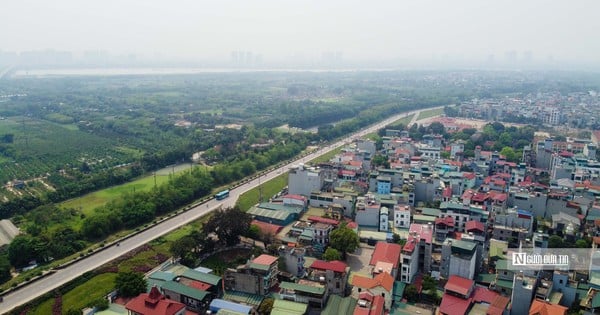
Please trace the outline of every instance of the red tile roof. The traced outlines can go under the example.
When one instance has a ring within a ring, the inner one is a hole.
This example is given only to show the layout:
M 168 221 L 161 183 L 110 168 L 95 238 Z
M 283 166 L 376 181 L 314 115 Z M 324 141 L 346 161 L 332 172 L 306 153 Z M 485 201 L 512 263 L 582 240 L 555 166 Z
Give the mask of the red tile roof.
M 461 197 L 462 200 L 467 199 L 471 200 L 475 193 L 475 191 L 474 190 L 470 189 L 464 191 Z
M 362 167 L 362 162 L 360 161 L 349 161 L 345 163 L 345 164 L 356 167 Z
M 375 296 L 371 306 L 371 310 L 369 314 L 370 315 L 382 315 L 384 314 L 385 300 L 383 297 L 378 295 L 379 296 Z
M 379 286 L 383 287 L 386 291 L 391 292 L 393 287 L 394 279 L 390 274 L 386 272 L 382 272 L 373 278 L 370 278 L 358 275 L 354 275 L 352 281 L 352 285 L 362 288 L 369 289 Z
M 494 301 L 499 294 L 497 292 L 481 287 L 476 287 L 474 291 L 473 298 L 471 299 L 475 302 L 484 302 L 490 304 Z
M 503 193 L 495 191 L 489 191 L 488 193 L 494 201 L 498 201 L 503 202 L 507 200 L 508 195 L 505 193 Z
M 347 265 L 347 264 L 341 261 L 336 261 L 338 260 L 328 262 L 326 261 L 320 260 L 316 260 L 311 264 L 310 268 L 322 270 L 331 270 L 335 272 L 343 273 L 346 271 Z
M 402 248 L 402 250 L 403 252 L 412 253 L 415 247 L 415 242 L 416 242 L 412 237 L 410 238 L 409 238 Z
M 441 314 L 452 315 L 465 315 L 471 303 L 471 299 L 464 299 L 448 294 L 444 294 L 439 308 Z
M 379 261 L 391 263 L 394 265 L 394 268 L 398 268 L 400 257 L 400 253 L 402 249 L 402 245 L 384 242 L 377 242 L 369 264 L 374 265 Z
M 455 226 L 454 225 L 454 221 L 453 217 L 448 216 L 444 218 L 436 218 L 435 221 L 435 225 L 441 224 L 451 227 Z
M 143 293 L 128 302 L 125 306 L 126 309 L 140 314 L 151 315 L 173 315 L 185 309 L 185 305 L 175 301 L 167 299 L 160 293 L 156 287 L 153 287 L 149 293 Z
M 443 191 L 443 197 L 447 198 L 451 198 L 452 196 L 452 188 L 450 187 L 446 187 Z
M 444 288 L 447 291 L 451 291 L 464 296 L 468 295 L 470 291 L 474 284 L 474 281 L 472 280 L 455 275 L 451 275 L 448 280 Z
M 478 202 L 483 202 L 489 198 L 488 194 L 484 193 L 481 193 L 477 192 L 473 195 L 472 200 Z
M 203 291 L 207 291 L 213 286 L 210 284 L 198 281 L 193 280 L 189 282 L 187 286 Z
M 337 226 L 339 223 L 339 221 L 334 219 L 320 217 L 318 216 L 310 216 L 308 219 L 308 220 L 313 222 L 317 222 L 334 225 Z
M 548 302 L 535 299 L 531 305 L 529 312 L 529 315 L 566 315 L 568 308 L 557 304 L 552 304 Z
M 252 262 L 259 265 L 270 265 L 277 261 L 278 257 L 270 256 L 272 255 L 262 254 L 253 260 Z
M 251 221 L 251 225 L 256 225 L 263 233 L 275 235 L 280 232 L 283 227 L 278 225 L 268 223 L 256 220 Z
M 481 222 L 473 220 L 469 221 L 468 220 L 465 224 L 465 230 L 468 232 L 473 230 L 477 230 L 483 232 L 485 231 L 485 225 Z
M 413 223 L 412 225 L 411 223 L 409 230 L 409 234 L 415 233 L 419 236 L 416 241 L 424 240 L 425 242 L 430 244 L 432 242 L 432 238 L 433 228 L 426 224 L 419 224 Z
M 471 172 L 463 172 L 463 177 L 470 180 L 474 179 L 476 176 L 476 174 Z
M 508 304 L 510 300 L 509 298 L 501 295 L 498 295 L 492 302 L 489 307 L 487 313 L 487 315 L 502 315 Z
M 384 315 L 385 300 L 383 297 L 379 296 L 371 296 L 371 300 L 370 308 L 365 307 L 361 307 L 358 303 L 356 306 L 354 310 L 353 315 Z
M 345 170 L 340 170 L 338 174 L 338 175 L 354 177 L 356 176 L 356 172 L 355 171 Z

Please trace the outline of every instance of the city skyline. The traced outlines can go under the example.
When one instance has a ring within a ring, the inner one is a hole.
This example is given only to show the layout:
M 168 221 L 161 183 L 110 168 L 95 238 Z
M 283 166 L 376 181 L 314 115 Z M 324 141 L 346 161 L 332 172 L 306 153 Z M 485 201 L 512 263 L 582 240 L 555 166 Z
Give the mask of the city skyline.
M 3 26 L 0 30 L 0 36 L 3 40 L 0 51 L 19 53 L 37 51 L 71 52 L 75 58 L 81 58 L 90 52 L 101 52 L 108 56 L 134 56 L 138 60 L 152 61 L 209 62 L 224 64 L 232 62 L 231 54 L 236 51 L 250 52 L 259 58 L 262 65 L 294 62 L 298 64 L 316 64 L 334 60 L 350 64 L 387 65 L 429 62 L 486 65 L 501 65 L 507 63 L 532 64 L 575 63 L 581 65 L 600 65 L 600 58 L 594 53 L 600 50 L 600 42 L 595 37 L 600 21 L 593 15 L 600 10 L 600 3 L 589 1 L 562 3 L 504 1 L 484 4 L 477 1 L 461 0 L 449 3 L 438 1 L 421 1 L 417 3 L 402 1 L 382 1 L 372 4 L 355 1 L 305 1 L 290 3 L 262 0 L 249 2 L 229 1 L 212 2 L 178 1 L 166 3 L 159 1 L 86 1 L 59 0 L 48 3 L 40 1 L 9 1 L 0 15 Z M 331 59 L 338 52 L 341 57 Z

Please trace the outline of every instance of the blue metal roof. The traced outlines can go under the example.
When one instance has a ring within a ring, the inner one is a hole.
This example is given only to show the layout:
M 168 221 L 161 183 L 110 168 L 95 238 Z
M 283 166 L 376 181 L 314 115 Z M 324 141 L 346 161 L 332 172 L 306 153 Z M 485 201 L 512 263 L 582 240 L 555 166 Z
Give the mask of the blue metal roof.
M 252 308 L 252 307 L 220 299 L 213 299 L 209 306 L 211 311 L 214 312 L 218 312 L 220 309 L 224 309 L 233 311 L 245 314 L 249 314 L 251 312 Z

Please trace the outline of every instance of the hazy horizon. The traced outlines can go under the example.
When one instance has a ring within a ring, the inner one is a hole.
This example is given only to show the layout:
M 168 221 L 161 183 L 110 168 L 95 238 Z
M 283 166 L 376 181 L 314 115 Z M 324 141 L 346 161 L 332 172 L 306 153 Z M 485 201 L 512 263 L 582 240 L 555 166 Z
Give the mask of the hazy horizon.
M 587 0 L 574 2 L 520 1 L 483 2 L 470 0 L 444 1 L 380 1 L 373 3 L 354 1 L 303 1 L 291 2 L 264 0 L 246 1 L 117 1 L 77 1 L 73 0 L 39 1 L 10 1 L 3 3 L 0 51 L 21 53 L 48 50 L 73 52 L 73 59 L 131 58 L 136 61 L 169 62 L 211 62 L 219 64 L 270 65 L 293 62 L 300 64 L 341 64 L 448 63 L 469 65 L 552 64 L 563 62 L 580 65 L 600 65 L 600 42 L 597 38 L 600 22 L 596 15 L 600 10 L 600 2 Z

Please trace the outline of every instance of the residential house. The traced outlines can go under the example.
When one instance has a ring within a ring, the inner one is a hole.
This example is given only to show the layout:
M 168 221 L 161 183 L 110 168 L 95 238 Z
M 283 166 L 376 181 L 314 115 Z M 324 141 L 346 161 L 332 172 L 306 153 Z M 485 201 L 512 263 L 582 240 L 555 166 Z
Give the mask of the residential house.
M 224 275 L 225 289 L 239 291 L 251 294 L 265 295 L 277 284 L 278 264 L 278 258 L 270 255 L 263 254 L 243 265 L 239 266 L 235 269 L 227 269 Z
M 359 294 L 358 301 L 354 309 L 353 315 L 382 315 L 386 314 L 385 311 L 385 300 L 383 297 L 374 295 L 368 292 L 364 292 Z
M 440 205 L 440 210 L 441 212 L 440 217 L 444 218 L 450 216 L 454 218 L 456 232 L 464 232 L 466 222 L 473 220 L 478 221 L 483 223 L 487 223 L 489 216 L 489 212 L 480 207 L 474 206 L 468 206 L 457 202 L 451 201 L 453 202 L 442 202 Z
M 400 257 L 402 265 L 400 275 L 400 281 L 408 283 L 412 283 L 417 272 L 429 273 L 431 271 L 432 253 L 432 247 L 433 225 L 429 224 L 417 224 L 413 223 L 410 227 L 407 241 L 402 248 Z
M 370 262 L 370 266 L 375 267 L 378 262 L 384 262 L 392 264 L 392 269 L 390 273 L 395 280 L 397 276 L 400 260 L 400 255 L 402 248 L 402 246 L 398 244 L 383 242 L 380 241 L 376 243 Z
M 449 216 L 442 218 L 436 218 L 434 222 L 435 222 L 435 241 L 442 243 L 446 238 L 451 237 L 454 233 L 455 229 L 454 228 L 454 217 Z
M 441 276 L 447 278 L 451 275 L 456 275 L 464 278 L 473 280 L 478 270 L 477 261 L 477 243 L 472 242 L 447 238 L 442 245 L 442 258 L 440 268 L 440 272 Z
M 201 312 L 207 309 L 213 295 L 207 291 L 180 283 L 176 281 L 166 281 L 161 285 L 161 289 L 166 298 L 182 303 L 187 309 L 198 312 Z
M 515 274 L 513 282 L 513 288 L 511 297 L 512 305 L 511 311 L 511 315 L 527 314 L 531 307 L 533 298 L 536 290 L 537 284 L 537 279 L 532 277 L 528 277 L 521 272 Z
M 289 194 L 295 195 L 310 196 L 311 192 L 316 191 L 320 191 L 323 185 L 324 177 L 323 171 L 319 169 L 311 167 L 307 167 L 301 164 L 291 168 L 288 173 L 288 190 Z
M 553 304 L 544 300 L 535 299 L 531 304 L 528 315 L 547 315 L 545 314 L 552 315 L 566 315 L 569 308 L 559 305 Z
M 439 309 L 440 314 L 447 315 L 465 315 L 470 308 L 472 300 L 471 295 L 474 289 L 474 280 L 463 278 L 455 275 L 451 275 L 448 280 L 444 288 L 444 292 Z
M 385 305 L 385 309 L 390 310 L 393 297 L 392 293 L 393 291 L 394 278 L 386 272 L 382 272 L 373 278 L 370 278 L 359 275 L 354 275 L 352 279 L 352 284 L 354 287 L 352 292 L 352 296 L 358 299 L 360 305 L 361 294 L 368 293 L 374 296 L 384 297 Z
M 279 258 L 283 263 L 286 271 L 297 277 L 303 277 L 306 273 L 304 265 L 305 261 L 306 249 L 302 247 L 299 247 L 287 245 L 281 245 L 279 248 Z
M 167 298 L 159 292 L 158 288 L 154 285 L 149 293 L 142 293 L 128 302 L 125 306 L 128 315 L 146 315 L 150 314 L 155 315 L 181 315 L 185 314 L 186 308 L 184 304 L 175 301 Z
M 394 227 L 398 228 L 407 229 L 409 228 L 411 220 L 411 211 L 410 206 L 406 205 L 397 205 L 393 207 L 394 211 Z
M 485 226 L 482 222 L 471 220 L 472 221 L 467 221 L 465 224 L 465 231 L 469 235 L 473 236 L 473 239 L 479 243 L 482 247 L 484 245 L 486 237 L 486 231 Z
M 324 285 L 319 282 L 301 279 L 298 283 L 290 282 L 281 282 L 279 285 L 279 295 L 284 300 L 292 301 L 305 304 L 322 309 L 325 305 L 328 295 L 328 293 Z
M 339 261 L 331 261 L 329 262 L 321 260 L 315 260 L 308 269 L 308 279 L 324 284 L 328 293 L 331 294 L 335 294 L 345 296 L 347 292 L 347 283 L 350 270 L 346 263 Z

